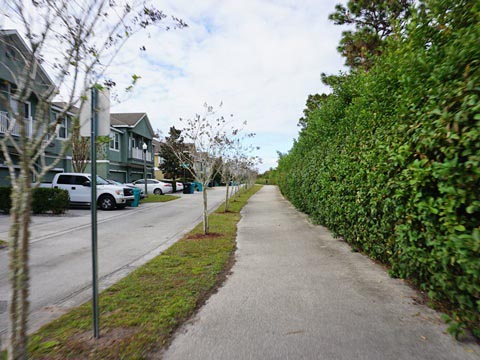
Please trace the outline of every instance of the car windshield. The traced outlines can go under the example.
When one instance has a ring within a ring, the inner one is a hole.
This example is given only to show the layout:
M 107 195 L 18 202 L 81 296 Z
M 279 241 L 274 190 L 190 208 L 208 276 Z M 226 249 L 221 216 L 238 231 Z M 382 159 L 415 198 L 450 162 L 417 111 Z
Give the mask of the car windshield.
M 107 185 L 109 184 L 107 180 L 106 180 L 100 176 L 97 175 L 96 178 L 97 185 Z

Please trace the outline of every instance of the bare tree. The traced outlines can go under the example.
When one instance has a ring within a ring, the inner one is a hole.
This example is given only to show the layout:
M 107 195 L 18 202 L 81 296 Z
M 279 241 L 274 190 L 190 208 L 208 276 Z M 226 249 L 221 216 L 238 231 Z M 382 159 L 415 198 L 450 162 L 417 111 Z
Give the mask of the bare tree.
M 224 211 L 227 212 L 229 208 L 231 193 L 230 183 L 237 187 L 241 180 L 243 180 L 244 169 L 251 169 L 259 160 L 257 156 L 252 155 L 253 151 L 260 148 L 245 144 L 245 140 L 254 137 L 255 133 L 250 133 L 242 136 L 240 131 L 235 131 L 233 137 L 226 140 L 226 145 L 223 149 L 222 162 L 220 169 L 222 180 L 226 185 Z M 234 191 L 232 192 L 236 193 L 239 191 Z
M 16 31 L 0 31 L 0 45 L 3 49 L 0 56 L 0 66 L 3 74 L 8 74 L 0 95 L 0 106 L 7 115 L 2 115 L 3 132 L 0 144 L 9 171 L 12 190 L 11 226 L 9 235 L 10 257 L 10 279 L 12 290 L 10 305 L 10 340 L 8 346 L 8 359 L 27 359 L 27 319 L 29 308 L 29 231 L 32 190 L 36 185 L 33 181 L 39 182 L 64 157 L 70 141 L 65 141 L 56 161 L 48 162 L 44 151 L 55 141 L 57 128 L 60 123 L 75 106 L 81 110 L 86 104 L 86 91 L 95 84 L 113 85 L 113 81 L 106 76 L 106 71 L 129 37 L 136 32 L 149 26 L 166 22 L 166 14 L 143 3 L 130 3 L 105 0 L 86 0 L 81 2 L 64 0 L 25 1 L 21 0 L 2 1 L 2 15 L 10 19 L 25 36 L 21 38 Z M 51 101 L 59 92 L 63 95 L 63 105 L 55 118 L 51 113 Z M 182 20 L 174 18 L 164 28 L 185 26 Z M 35 104 L 35 111 L 31 112 L 24 104 Z M 138 76 L 132 74 L 134 83 Z M 47 67 L 50 75 L 45 72 Z
M 72 159 L 72 167 L 75 172 L 83 173 L 85 170 L 90 159 L 90 143 L 88 138 L 81 136 L 80 131 L 80 120 L 78 117 L 74 117 L 71 137 Z
M 208 210 L 208 200 L 207 189 L 210 182 L 218 172 L 220 168 L 219 164 L 221 157 L 229 143 L 229 138 L 237 132 L 234 128 L 230 126 L 231 122 L 221 115 L 210 105 L 204 103 L 204 111 L 203 115 L 197 114 L 192 118 L 179 120 L 185 125 L 181 131 L 187 150 L 180 151 L 172 146 L 169 147 L 181 163 L 187 165 L 188 170 L 197 182 L 201 183 L 203 187 L 203 228 L 205 236 L 209 233 Z M 164 144 L 168 145 L 169 143 L 165 141 Z

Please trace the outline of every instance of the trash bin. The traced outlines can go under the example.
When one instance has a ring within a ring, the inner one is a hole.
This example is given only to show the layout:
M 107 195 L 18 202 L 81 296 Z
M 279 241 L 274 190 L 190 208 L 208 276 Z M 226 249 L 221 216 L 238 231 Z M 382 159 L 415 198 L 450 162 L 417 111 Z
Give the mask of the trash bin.
M 202 183 L 198 182 L 195 182 L 195 184 L 197 191 L 202 192 L 203 186 L 202 187 Z
M 194 185 L 196 184 L 192 183 L 184 183 L 184 188 L 183 193 L 186 194 L 193 194 L 194 192 Z
M 141 190 L 137 188 L 133 188 L 134 199 L 130 206 L 134 207 L 138 207 L 140 199 Z

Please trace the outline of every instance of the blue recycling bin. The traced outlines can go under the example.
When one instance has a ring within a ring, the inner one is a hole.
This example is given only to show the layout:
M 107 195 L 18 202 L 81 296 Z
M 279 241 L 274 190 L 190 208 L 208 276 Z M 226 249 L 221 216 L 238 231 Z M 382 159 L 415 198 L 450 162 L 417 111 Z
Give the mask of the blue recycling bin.
M 138 207 L 140 199 L 141 191 L 141 190 L 137 188 L 133 188 L 134 199 L 130 205 L 130 206 L 134 207 Z
M 203 188 L 202 183 L 198 182 L 195 182 L 195 184 L 197 191 L 202 192 Z

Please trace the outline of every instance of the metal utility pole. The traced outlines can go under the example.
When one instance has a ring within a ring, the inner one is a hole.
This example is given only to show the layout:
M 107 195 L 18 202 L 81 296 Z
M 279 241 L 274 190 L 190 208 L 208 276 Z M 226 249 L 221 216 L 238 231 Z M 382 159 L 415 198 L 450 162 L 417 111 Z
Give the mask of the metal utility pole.
M 93 332 L 94 338 L 98 339 L 100 337 L 99 326 L 98 292 L 98 274 L 97 229 L 97 191 L 96 186 L 97 182 L 96 175 L 96 144 L 98 121 L 97 107 L 98 99 L 98 90 L 94 86 L 91 90 L 91 136 L 90 140 L 91 150 L 91 219 L 92 227 L 91 225 L 92 234 L 91 232 L 92 242 L 92 281 L 93 295 L 92 299 L 93 317 Z

